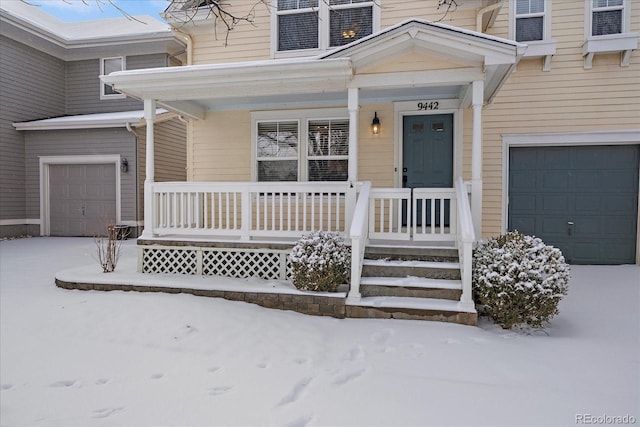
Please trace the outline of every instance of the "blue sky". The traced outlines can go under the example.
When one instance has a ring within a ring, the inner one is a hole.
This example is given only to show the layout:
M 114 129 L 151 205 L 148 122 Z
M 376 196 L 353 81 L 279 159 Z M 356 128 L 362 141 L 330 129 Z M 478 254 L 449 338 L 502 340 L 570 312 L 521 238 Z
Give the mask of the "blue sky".
M 28 3 L 39 6 L 48 13 L 66 22 L 73 22 L 118 17 L 123 17 L 122 13 L 112 4 L 114 4 L 131 15 L 149 15 L 159 20 L 162 20 L 159 15 L 169 4 L 168 0 L 56 0 L 27 0 Z M 0 0 L 1 1 L 21 1 L 19 0 Z

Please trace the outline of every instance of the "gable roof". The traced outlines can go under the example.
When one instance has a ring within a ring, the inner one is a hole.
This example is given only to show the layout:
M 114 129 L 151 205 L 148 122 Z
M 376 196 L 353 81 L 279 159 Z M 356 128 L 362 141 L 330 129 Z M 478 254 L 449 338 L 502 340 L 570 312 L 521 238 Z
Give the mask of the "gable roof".
M 0 34 L 36 48 L 64 60 L 73 60 L 99 57 L 111 47 L 117 45 L 122 52 L 122 46 L 126 46 L 125 50 L 127 54 L 165 52 L 171 54 L 184 50 L 184 45 L 175 39 L 169 26 L 165 23 L 146 15 L 141 16 L 103 19 L 80 22 L 65 22 L 43 11 L 36 6 L 22 1 L 2 1 L 0 5 Z
M 318 56 L 299 59 L 281 59 L 245 62 L 198 65 L 173 68 L 123 71 L 100 77 L 103 82 L 111 85 L 117 90 L 138 99 L 156 99 L 162 106 L 192 117 L 202 118 L 207 109 L 250 108 L 270 108 L 277 105 L 312 105 L 319 102 L 338 104 L 346 102 L 346 91 L 349 86 L 362 89 L 361 100 L 412 99 L 418 96 L 462 97 L 473 80 L 482 80 L 485 86 L 484 100 L 489 103 L 524 53 L 526 46 L 516 42 L 450 26 L 416 19 L 411 19 Z M 358 69 L 363 66 L 389 60 L 390 55 L 411 51 L 420 51 L 441 56 L 461 63 L 463 68 L 409 73 L 396 73 L 394 82 L 390 83 L 387 74 L 369 75 L 357 75 Z

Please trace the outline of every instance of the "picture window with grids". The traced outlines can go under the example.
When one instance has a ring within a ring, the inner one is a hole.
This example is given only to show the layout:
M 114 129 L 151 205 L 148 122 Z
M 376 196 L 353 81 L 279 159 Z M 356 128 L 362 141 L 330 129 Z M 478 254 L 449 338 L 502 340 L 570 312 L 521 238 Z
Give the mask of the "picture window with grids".
M 345 118 L 318 119 L 301 117 L 295 120 L 291 119 L 275 120 L 258 120 L 256 124 L 255 145 L 256 173 L 255 177 L 257 181 L 346 181 L 348 177 L 349 120 Z
M 373 25 L 378 20 L 376 14 L 379 9 L 372 0 L 277 0 L 275 32 L 277 39 L 275 51 L 281 52 L 316 49 L 325 50 L 332 47 L 341 46 L 371 34 L 378 29 L 379 25 Z

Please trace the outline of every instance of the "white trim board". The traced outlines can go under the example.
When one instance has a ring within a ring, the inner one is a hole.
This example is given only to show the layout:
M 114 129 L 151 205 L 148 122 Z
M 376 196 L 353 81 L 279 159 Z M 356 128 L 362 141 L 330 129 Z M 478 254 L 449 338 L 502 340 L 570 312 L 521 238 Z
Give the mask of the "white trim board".
M 116 172 L 116 223 L 121 223 L 121 172 L 120 167 L 121 155 L 116 154 L 112 155 L 89 155 L 67 156 L 43 156 L 39 157 L 40 202 L 40 236 L 50 236 L 50 175 L 49 166 L 53 164 L 113 164 Z
M 41 223 L 40 219 L 36 218 L 22 218 L 20 219 L 8 219 L 0 220 L 0 226 L 26 225 L 40 225 Z

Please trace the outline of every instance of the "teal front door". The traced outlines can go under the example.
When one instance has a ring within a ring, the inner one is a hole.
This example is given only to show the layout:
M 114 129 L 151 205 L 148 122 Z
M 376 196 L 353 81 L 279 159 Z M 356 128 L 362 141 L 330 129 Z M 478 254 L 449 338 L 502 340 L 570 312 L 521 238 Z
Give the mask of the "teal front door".
M 427 115 L 405 116 L 403 120 L 403 152 L 402 179 L 404 188 L 453 188 L 453 114 L 439 114 L 437 115 Z M 416 208 L 418 213 L 417 218 L 421 218 L 420 213 L 423 208 L 427 208 L 427 220 L 430 224 L 430 216 L 431 207 L 418 205 Z M 448 201 L 445 205 L 445 218 L 449 219 L 449 204 Z M 440 206 L 436 206 L 436 217 L 439 221 Z M 405 206 L 403 218 L 407 219 Z

